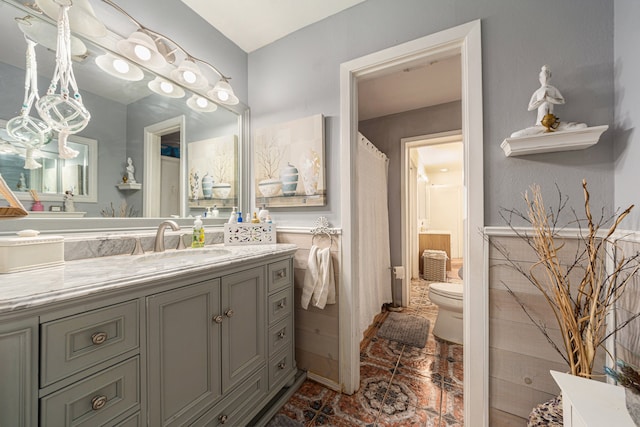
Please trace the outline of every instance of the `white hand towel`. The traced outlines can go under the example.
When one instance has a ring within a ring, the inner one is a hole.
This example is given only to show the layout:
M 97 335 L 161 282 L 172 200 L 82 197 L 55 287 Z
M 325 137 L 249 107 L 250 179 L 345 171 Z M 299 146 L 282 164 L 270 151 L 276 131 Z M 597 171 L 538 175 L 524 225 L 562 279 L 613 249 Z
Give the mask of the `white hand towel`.
M 313 305 L 319 308 L 323 309 L 327 303 L 330 304 L 335 304 L 335 283 L 330 248 L 325 248 L 318 251 L 318 259 L 319 271 L 318 282 L 315 288 L 313 296 Z
M 317 255 L 318 249 L 317 245 L 312 245 L 309 252 L 309 256 L 304 281 L 301 300 L 302 309 L 307 309 L 319 277 L 319 268 Z

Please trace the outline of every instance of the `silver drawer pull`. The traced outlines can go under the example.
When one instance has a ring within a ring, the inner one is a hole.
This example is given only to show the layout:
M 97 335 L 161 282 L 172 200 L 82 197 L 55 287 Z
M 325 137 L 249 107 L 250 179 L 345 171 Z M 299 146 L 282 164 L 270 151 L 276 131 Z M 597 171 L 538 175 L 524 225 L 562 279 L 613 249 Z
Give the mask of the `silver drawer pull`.
M 92 342 L 94 345 L 98 345 L 102 344 L 106 341 L 108 337 L 107 333 L 103 332 L 95 332 L 91 337 Z
M 286 365 L 286 363 L 285 362 L 281 362 L 276 366 L 281 370 L 285 369 Z
M 102 395 L 100 396 L 96 396 L 92 398 L 91 403 L 92 408 L 95 412 L 101 409 L 106 405 L 107 401 L 107 397 Z
M 279 278 L 281 279 L 286 277 L 286 272 L 283 268 L 283 270 L 279 270 L 276 274 L 277 278 Z
M 278 304 L 278 308 L 282 309 L 285 308 L 286 304 L 286 301 L 285 300 L 281 300 Z
M 221 315 L 216 315 L 218 316 L 214 316 L 213 319 L 214 322 L 219 324 L 223 322 L 223 316 Z
M 226 415 L 221 415 L 218 417 L 220 424 L 225 424 L 227 422 L 228 418 L 228 416 Z
M 225 312 L 225 315 L 230 318 L 233 317 L 234 313 L 235 312 L 231 309 L 230 309 Z
M 283 330 L 278 333 L 278 339 L 284 339 L 286 335 L 284 330 Z

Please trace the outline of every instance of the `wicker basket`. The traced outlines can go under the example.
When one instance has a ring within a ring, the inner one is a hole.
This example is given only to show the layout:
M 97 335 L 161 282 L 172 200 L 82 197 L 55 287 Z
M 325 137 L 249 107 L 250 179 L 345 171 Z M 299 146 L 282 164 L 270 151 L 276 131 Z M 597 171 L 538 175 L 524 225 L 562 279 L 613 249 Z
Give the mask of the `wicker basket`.
M 423 276 L 424 280 L 435 282 L 446 282 L 446 267 L 447 255 L 445 251 L 435 250 L 425 250 L 422 255 L 423 261 Z

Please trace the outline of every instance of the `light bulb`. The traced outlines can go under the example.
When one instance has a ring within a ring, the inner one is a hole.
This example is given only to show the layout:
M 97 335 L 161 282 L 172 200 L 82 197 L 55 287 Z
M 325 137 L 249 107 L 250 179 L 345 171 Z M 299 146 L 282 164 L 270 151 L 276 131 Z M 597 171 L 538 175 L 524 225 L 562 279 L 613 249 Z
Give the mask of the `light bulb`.
M 199 97 L 196 99 L 196 103 L 199 107 L 204 108 L 206 108 L 207 107 L 209 103 L 208 102 L 205 98 L 201 97 Z
M 163 80 L 160 84 L 160 89 L 165 93 L 169 94 L 174 91 L 173 90 L 174 88 L 172 84 L 168 82 L 164 81 Z
M 113 62 L 113 66 L 115 70 L 122 74 L 127 74 L 125 73 L 129 72 L 130 68 L 129 64 L 125 61 L 119 58 L 115 58 Z
M 196 74 L 193 72 L 189 70 L 187 70 L 183 72 L 183 77 L 186 82 L 190 84 L 194 84 L 196 82 L 197 78 Z
M 226 101 L 229 99 L 229 95 L 227 91 L 219 91 L 217 94 L 218 98 L 222 101 Z
M 151 51 L 145 46 L 138 44 L 136 44 L 134 50 L 135 54 L 140 60 L 147 61 L 151 58 Z

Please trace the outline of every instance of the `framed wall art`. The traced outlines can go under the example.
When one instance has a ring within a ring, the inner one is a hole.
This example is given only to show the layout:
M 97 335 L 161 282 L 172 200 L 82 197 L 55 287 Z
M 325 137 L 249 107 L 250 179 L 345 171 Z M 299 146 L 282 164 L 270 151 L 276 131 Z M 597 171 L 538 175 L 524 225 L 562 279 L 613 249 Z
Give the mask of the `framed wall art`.
M 256 130 L 254 137 L 254 163 L 256 206 L 280 207 L 322 206 L 326 204 L 325 168 L 324 159 L 324 120 L 321 114 L 311 116 Z

